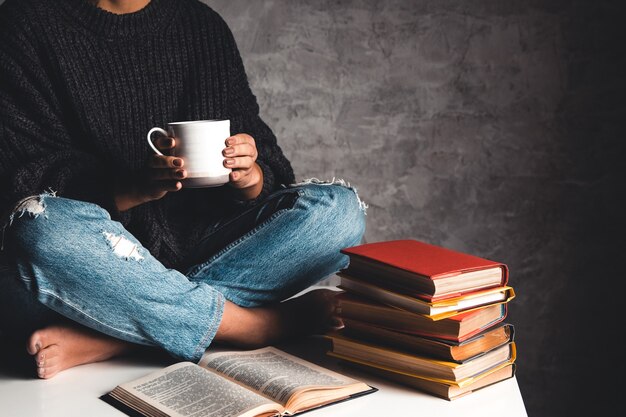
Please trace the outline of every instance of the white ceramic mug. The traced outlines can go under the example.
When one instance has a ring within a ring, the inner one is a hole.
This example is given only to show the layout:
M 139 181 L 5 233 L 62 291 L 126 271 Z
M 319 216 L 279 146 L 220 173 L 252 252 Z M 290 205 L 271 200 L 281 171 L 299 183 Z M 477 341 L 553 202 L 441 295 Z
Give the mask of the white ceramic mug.
M 152 141 L 152 135 L 158 131 L 161 135 L 174 137 L 176 142 L 172 155 L 184 159 L 184 168 L 187 172 L 187 177 L 181 181 L 184 187 L 191 188 L 213 187 L 220 186 L 229 182 L 229 175 L 232 170 L 223 165 L 224 158 L 222 151 L 226 147 L 225 141 L 230 135 L 230 120 L 202 120 L 198 121 L 172 122 L 168 124 L 168 131 L 157 127 L 151 129 L 147 136 L 150 147 L 159 155 L 164 155 L 154 145 Z

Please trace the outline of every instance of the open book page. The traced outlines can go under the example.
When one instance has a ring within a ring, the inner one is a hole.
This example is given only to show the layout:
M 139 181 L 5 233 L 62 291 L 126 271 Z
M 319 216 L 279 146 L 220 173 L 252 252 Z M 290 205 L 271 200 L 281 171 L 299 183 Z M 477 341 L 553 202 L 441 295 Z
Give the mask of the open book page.
M 294 406 L 290 400 L 298 393 L 316 388 L 338 389 L 342 387 L 359 385 L 358 392 L 368 390 L 368 386 L 353 379 L 318 366 L 282 351 L 272 347 L 249 351 L 232 351 L 212 353 L 207 352 L 198 365 L 214 370 L 271 399 L 288 408 Z M 318 394 L 318 398 L 324 402 L 330 401 L 331 397 L 346 396 L 352 392 L 331 394 L 327 392 Z
M 218 374 L 204 369 L 190 362 L 183 362 L 171 366 L 142 378 L 119 386 L 110 394 L 116 399 L 148 415 L 166 415 L 176 417 L 209 417 L 274 415 L 282 411 L 282 407 Z

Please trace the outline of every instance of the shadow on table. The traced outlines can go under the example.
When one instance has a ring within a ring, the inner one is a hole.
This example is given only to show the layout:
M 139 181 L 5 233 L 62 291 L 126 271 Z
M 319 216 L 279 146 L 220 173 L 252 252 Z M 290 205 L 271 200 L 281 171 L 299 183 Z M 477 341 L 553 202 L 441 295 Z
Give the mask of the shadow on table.
M 0 344 L 0 377 L 3 377 L 15 379 L 31 379 L 37 377 L 36 370 L 32 356 L 28 354 L 24 345 L 11 342 L 3 341 Z

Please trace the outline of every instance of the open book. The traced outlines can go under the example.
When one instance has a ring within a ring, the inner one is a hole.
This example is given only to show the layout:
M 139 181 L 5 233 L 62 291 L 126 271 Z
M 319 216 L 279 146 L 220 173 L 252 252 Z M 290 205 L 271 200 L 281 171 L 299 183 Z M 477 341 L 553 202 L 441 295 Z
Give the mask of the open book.
M 228 417 L 287 416 L 377 391 L 368 385 L 311 363 L 272 347 L 249 351 L 235 351 L 207 352 L 198 364 L 190 362 L 180 362 L 136 380 L 119 385 L 107 395 L 112 398 L 140 414 L 147 416 L 196 417 Z

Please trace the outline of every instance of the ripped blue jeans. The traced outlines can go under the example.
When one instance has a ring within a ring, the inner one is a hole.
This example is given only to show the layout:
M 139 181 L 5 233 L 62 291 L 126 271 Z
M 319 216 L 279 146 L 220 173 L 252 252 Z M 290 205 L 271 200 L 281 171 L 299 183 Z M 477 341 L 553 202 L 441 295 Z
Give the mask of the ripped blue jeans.
M 11 245 L 11 267 L 0 272 L 0 300 L 10 298 L 12 309 L 27 309 L 18 313 L 22 317 L 30 315 L 29 309 L 44 309 L 113 337 L 134 343 L 159 347 L 180 359 L 197 361 L 212 341 L 221 321 L 225 299 L 249 308 L 283 300 L 347 266 L 348 258 L 339 250 L 360 243 L 365 229 L 365 206 L 359 199 L 354 189 L 337 183 L 308 182 L 277 190 L 258 204 L 213 230 L 201 243 L 193 255 L 198 262 L 183 272 L 165 267 L 144 248 L 139 241 L 118 222 L 112 221 L 108 212 L 96 204 L 44 194 L 23 200 L 17 206 L 5 231 L 5 246 Z M 241 236 L 242 223 L 248 224 Z M 16 300 L 24 300 L 17 307 Z

